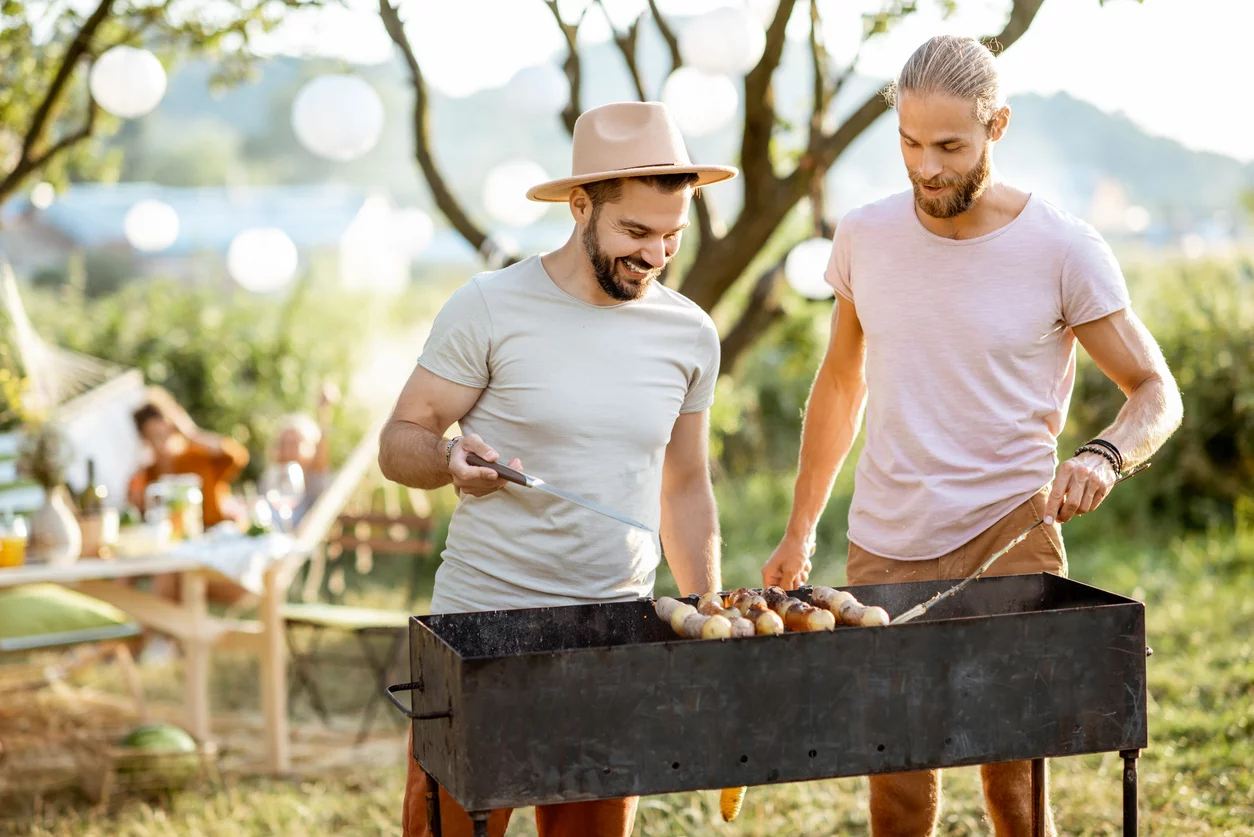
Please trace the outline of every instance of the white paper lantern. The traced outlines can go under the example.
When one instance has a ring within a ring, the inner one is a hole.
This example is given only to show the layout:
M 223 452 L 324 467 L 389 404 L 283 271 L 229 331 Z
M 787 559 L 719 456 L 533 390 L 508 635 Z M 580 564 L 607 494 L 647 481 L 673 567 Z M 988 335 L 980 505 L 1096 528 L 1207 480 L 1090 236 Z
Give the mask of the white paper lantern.
M 230 244 L 227 257 L 227 269 L 232 278 L 244 288 L 255 293 L 267 293 L 281 289 L 294 278 L 298 265 L 298 253 L 295 244 L 283 230 L 276 228 L 251 228 L 238 233 Z
M 133 119 L 151 112 L 161 101 L 166 91 L 166 74 L 160 61 L 149 51 L 128 46 L 116 46 L 104 53 L 94 64 L 90 73 L 89 84 L 92 97 L 104 110 L 120 118 Z
M 542 167 L 530 160 L 514 160 L 499 165 L 490 171 L 485 181 L 483 195 L 485 209 L 493 219 L 508 226 L 523 227 L 535 222 L 547 211 L 547 205 L 527 200 L 526 193 L 531 187 L 550 179 Z
M 124 233 L 127 240 L 134 248 L 143 252 L 160 252 L 172 246 L 177 239 L 179 231 L 179 219 L 175 210 L 169 205 L 157 200 L 145 199 L 133 205 L 124 218 Z
M 759 62 L 765 47 L 765 33 L 760 20 L 742 7 L 721 7 L 694 18 L 685 25 L 680 37 L 680 51 L 686 65 L 705 72 L 742 75 L 750 71 Z
M 416 259 L 427 249 L 434 237 L 435 227 L 434 222 L 429 214 L 419 208 L 409 208 L 395 212 L 393 218 L 393 234 L 399 245 L 410 259 Z
M 789 253 L 785 260 L 784 268 L 785 278 L 794 291 L 809 299 L 820 300 L 834 296 L 833 288 L 826 280 L 825 275 L 831 255 L 833 242 L 824 238 L 811 238 L 796 245 Z
M 663 87 L 662 98 L 671 111 L 682 132 L 687 135 L 697 137 L 714 133 L 731 122 L 738 110 L 739 96 L 736 86 L 727 76 L 713 74 L 689 67 L 680 67 L 668 77 Z
M 30 202 L 36 209 L 43 210 L 52 205 L 56 198 L 56 191 L 52 184 L 45 182 L 39 182 L 32 189 L 30 195 Z
M 301 144 L 312 153 L 330 160 L 342 162 L 358 158 L 370 151 L 377 143 L 384 127 L 384 108 L 379 95 L 371 85 L 356 75 L 325 75 L 312 80 L 301 89 L 293 101 L 291 119 L 294 131 Z
M 507 84 L 505 90 L 507 104 L 511 109 L 528 116 L 547 117 L 560 113 L 569 100 L 569 85 L 565 74 L 554 63 L 545 63 L 520 69 Z

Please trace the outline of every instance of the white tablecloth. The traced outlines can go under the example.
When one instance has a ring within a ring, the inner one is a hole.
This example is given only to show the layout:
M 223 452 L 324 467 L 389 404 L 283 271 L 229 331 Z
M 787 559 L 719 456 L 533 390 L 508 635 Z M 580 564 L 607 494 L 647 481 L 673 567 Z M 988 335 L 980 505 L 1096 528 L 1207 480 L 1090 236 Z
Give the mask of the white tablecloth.
M 254 594 L 260 594 L 263 589 L 264 574 L 271 566 L 287 557 L 295 546 L 294 537 L 283 533 L 273 533 L 252 537 L 234 532 L 210 531 L 201 539 L 177 543 L 170 551 L 171 556 L 192 560 L 233 580 Z

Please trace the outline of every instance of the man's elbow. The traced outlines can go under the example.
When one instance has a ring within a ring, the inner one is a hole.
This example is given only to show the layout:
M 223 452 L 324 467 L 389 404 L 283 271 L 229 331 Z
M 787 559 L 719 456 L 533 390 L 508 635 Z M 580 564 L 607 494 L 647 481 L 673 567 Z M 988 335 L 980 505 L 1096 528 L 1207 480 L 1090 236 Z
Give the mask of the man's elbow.
M 380 433 L 377 463 L 382 474 L 387 480 L 394 482 L 400 482 L 395 464 L 395 457 L 392 453 L 394 433 L 394 425 L 389 421 Z
M 1163 377 L 1163 389 L 1166 412 L 1165 418 L 1172 432 L 1181 426 L 1183 419 L 1183 404 L 1181 392 L 1173 376 L 1167 371 Z
M 1181 425 L 1183 418 L 1183 401 L 1178 385 L 1170 371 L 1165 368 L 1154 372 L 1138 384 L 1133 392 L 1152 392 L 1156 393 L 1160 411 L 1160 423 L 1166 426 L 1169 432 L 1174 432 Z

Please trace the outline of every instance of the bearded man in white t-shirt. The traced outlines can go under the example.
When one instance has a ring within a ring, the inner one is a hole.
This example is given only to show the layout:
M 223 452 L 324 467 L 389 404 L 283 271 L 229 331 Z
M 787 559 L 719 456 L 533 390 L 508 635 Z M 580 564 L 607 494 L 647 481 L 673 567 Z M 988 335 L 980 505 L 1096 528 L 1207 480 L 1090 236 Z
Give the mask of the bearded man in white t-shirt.
M 462 498 L 453 514 L 430 608 L 438 614 L 637 600 L 651 594 L 662 549 L 682 595 L 719 589 L 719 537 L 707 458 L 708 416 L 719 372 L 720 340 L 711 318 L 694 303 L 655 280 L 679 250 L 695 188 L 734 177 L 735 168 L 691 164 L 675 120 L 660 103 L 616 103 L 586 111 L 574 126 L 572 176 L 533 187 L 528 198 L 567 204 L 576 225 L 568 243 L 550 253 L 472 278 L 449 299 L 436 318 L 421 356 L 381 436 L 379 461 L 385 476 L 408 486 L 431 489 L 452 483 Z M 629 837 L 638 801 L 634 797 L 536 807 L 539 837 Z M 468 453 L 527 472 L 643 523 L 659 534 L 632 527 L 537 490 L 510 486 L 493 471 L 468 461 Z M 403 837 L 425 837 L 430 831 L 425 812 L 426 778 L 411 757 L 402 820 Z M 441 789 L 441 821 L 445 837 L 469 837 L 468 815 Z M 504 834 L 511 811 L 498 809 L 487 821 L 490 837 Z M 444 437 L 455 422 L 464 435 Z
M 1122 472 L 1149 458 L 1180 424 L 1180 394 L 1158 347 L 1130 307 L 1125 282 L 1111 250 L 1091 226 L 993 177 L 992 150 L 1010 123 L 1010 109 L 1002 101 L 993 54 L 974 39 L 940 35 L 917 49 L 890 90 L 899 120 L 901 149 L 913 189 L 850 212 L 838 226 L 827 276 L 838 296 L 829 345 L 816 378 L 805 417 L 794 503 L 785 536 L 762 570 L 764 584 L 794 588 L 804 583 L 811 569 L 816 524 L 865 414 L 865 446 L 858 461 L 849 520 L 847 578 L 852 585 L 964 577 L 1031 523 L 1046 523 L 994 565 L 989 575 L 1067 571 L 1059 524 L 1097 508 Z M 871 777 L 872 837 L 923 837 L 933 833 L 940 806 L 939 771 Z M 1057 437 L 1063 428 L 1074 381 L 1077 340 L 1128 398 L 1110 427 L 1058 466 Z M 998 837 L 1031 834 L 1030 761 L 982 767 L 986 803 Z

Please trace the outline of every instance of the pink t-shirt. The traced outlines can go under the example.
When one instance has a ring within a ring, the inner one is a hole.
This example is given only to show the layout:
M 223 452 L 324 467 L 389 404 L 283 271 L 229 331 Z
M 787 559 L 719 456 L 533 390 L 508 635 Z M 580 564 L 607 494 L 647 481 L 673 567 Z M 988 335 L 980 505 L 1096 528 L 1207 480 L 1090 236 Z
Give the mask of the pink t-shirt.
M 932 559 L 959 548 L 1052 481 L 1057 464 L 1056 440 L 1065 422 L 1075 376 L 1075 338 L 1070 328 L 1108 315 L 1129 305 L 1125 280 L 1110 248 L 1091 226 L 1033 195 L 1016 219 L 992 233 L 969 240 L 951 240 L 928 233 L 916 216 L 911 191 L 853 210 L 838 226 L 826 278 L 838 294 L 854 302 L 866 339 L 867 404 L 865 446 L 857 465 L 848 536 L 851 541 L 873 554 L 904 560 Z

